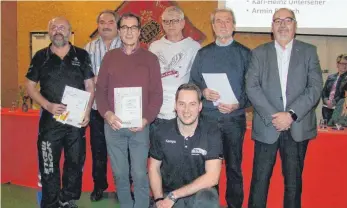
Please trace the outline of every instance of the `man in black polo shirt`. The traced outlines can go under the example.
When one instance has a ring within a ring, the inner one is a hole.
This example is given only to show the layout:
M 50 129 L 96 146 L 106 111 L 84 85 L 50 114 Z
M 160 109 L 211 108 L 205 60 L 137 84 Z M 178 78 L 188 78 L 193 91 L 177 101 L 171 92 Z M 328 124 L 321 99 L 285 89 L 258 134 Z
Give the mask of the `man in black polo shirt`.
M 157 208 L 169 208 L 173 207 L 178 208 L 192 208 L 197 201 L 202 201 L 197 199 L 198 192 L 216 186 L 219 182 L 222 160 L 222 146 L 221 133 L 216 123 L 212 123 L 205 120 L 199 119 L 199 114 L 202 108 L 200 88 L 193 84 L 183 84 L 177 89 L 176 96 L 175 109 L 177 114 L 177 118 L 171 120 L 166 123 L 160 124 L 154 134 L 150 150 L 150 160 L 149 173 L 150 183 L 156 204 Z M 216 194 L 216 189 L 210 189 Z M 218 203 L 211 207 L 218 206 Z
M 93 79 L 94 75 L 91 70 L 89 55 L 86 51 L 70 44 L 68 40 L 71 34 L 71 25 L 65 18 L 59 17 L 51 20 L 48 25 L 49 35 L 52 43 L 47 47 L 37 52 L 33 58 L 27 74 L 27 85 L 28 93 L 43 109 L 39 124 L 39 134 L 37 144 L 42 187 L 42 195 L 41 208 L 47 208 L 68 207 L 77 207 L 74 201 L 80 198 L 82 182 L 82 171 L 85 159 L 85 126 L 88 124 L 90 111 L 94 95 L 94 84 Z M 65 111 L 66 107 L 61 101 L 65 86 L 69 86 L 90 92 L 91 96 L 83 122 L 81 124 L 82 128 L 75 127 L 60 123 L 53 118 L 53 115 L 59 115 Z M 62 149 L 63 147 L 65 156 L 62 185 L 61 191 L 59 163 Z M 36 88 L 37 82 L 40 82 L 40 93 Z

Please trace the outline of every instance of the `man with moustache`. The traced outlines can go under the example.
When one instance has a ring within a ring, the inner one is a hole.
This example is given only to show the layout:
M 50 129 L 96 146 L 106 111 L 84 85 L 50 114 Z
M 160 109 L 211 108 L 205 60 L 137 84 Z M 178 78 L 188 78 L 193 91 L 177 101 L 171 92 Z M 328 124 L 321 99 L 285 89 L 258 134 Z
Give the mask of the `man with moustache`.
M 94 187 L 93 191 L 90 196 L 91 201 L 98 201 L 102 199 L 104 190 L 108 189 L 107 176 L 107 153 L 106 142 L 104 132 L 104 119 L 99 113 L 97 109 L 96 103 L 94 101 L 93 107 L 91 111 L 90 118 L 90 141 L 92 156 L 93 165 L 92 168 L 92 174 L 94 183 Z M 94 81 L 97 82 L 97 78 L 103 57 L 109 51 L 113 49 L 121 47 L 121 41 L 118 35 L 117 30 L 117 22 L 119 17 L 114 11 L 110 10 L 105 10 L 100 12 L 97 19 L 99 38 L 96 39 L 90 42 L 85 46 L 85 50 L 89 51 L 91 62 L 95 76 Z
M 294 39 L 297 25 L 294 12 L 286 8 L 281 8 L 274 13 L 272 21 L 272 30 L 275 40 L 257 47 L 253 52 L 246 80 L 246 86 L 247 94 L 254 108 L 252 137 L 255 141 L 252 177 L 248 208 L 265 208 L 270 180 L 276 159 L 277 151 L 280 153 L 285 186 L 283 208 L 301 208 L 302 176 L 305 156 L 309 140 L 317 135 L 315 107 L 320 98 L 323 83 L 321 70 L 317 53 L 316 47 L 312 45 Z
M 218 122 L 218 125 L 222 131 L 223 141 L 224 156 L 226 167 L 227 182 L 226 199 L 229 208 L 241 208 L 244 196 L 243 191 L 243 180 L 241 168 L 242 156 L 242 149 L 246 125 L 245 108 L 248 107 L 248 100 L 245 91 L 245 85 L 244 80 L 248 65 L 250 54 L 249 49 L 233 39 L 233 34 L 236 22 L 233 11 L 229 9 L 218 9 L 211 14 L 211 22 L 216 37 L 216 41 L 200 49 L 195 59 L 191 72 L 191 82 L 199 86 L 203 93 L 203 105 L 202 116 L 209 120 Z M 204 73 L 225 73 L 228 79 L 234 93 L 238 101 L 238 104 L 219 103 L 216 107 L 213 102 L 218 101 L 220 95 L 215 91 L 207 87 L 202 75 Z
M 68 20 L 62 17 L 58 17 L 49 21 L 48 29 L 50 38 L 52 43 L 47 47 L 37 52 L 33 58 L 27 74 L 27 87 L 28 93 L 32 99 L 42 106 L 42 111 L 39 124 L 39 134 L 37 143 L 42 189 L 42 195 L 41 208 L 52 208 L 63 207 L 65 208 L 78 207 L 74 201 L 79 199 L 81 194 L 82 180 L 82 171 L 85 159 L 85 128 L 88 124 L 90 111 L 93 102 L 94 92 L 94 87 L 93 74 L 88 53 L 82 49 L 72 45 L 69 41 L 71 34 L 71 26 Z M 66 86 L 77 88 L 81 90 L 85 90 L 91 93 L 91 97 L 86 111 L 85 116 L 80 128 L 63 124 L 55 120 L 54 115 L 59 115 L 66 110 L 66 106 L 61 103 L 63 93 Z M 64 150 L 64 155 L 65 159 L 63 173 L 62 190 L 60 180 L 60 169 L 59 165 L 62 147 Z M 40 92 L 36 88 L 37 82 L 40 82 Z
M 160 39 L 152 43 L 149 48 L 152 53 L 156 54 L 159 60 L 161 69 L 161 73 L 164 96 L 163 104 L 156 120 L 153 122 L 151 132 L 155 130 L 157 125 L 160 123 L 166 122 L 176 117 L 174 109 L 175 99 L 175 94 L 177 89 L 180 85 L 189 81 L 191 67 L 197 52 L 200 48 L 200 44 L 189 37 L 183 37 L 183 30 L 185 25 L 184 12 L 176 6 L 170 6 L 165 9 L 162 15 L 162 26 L 166 34 Z
M 209 208 L 218 207 L 219 203 L 217 191 L 214 187 L 218 184 L 221 169 L 223 149 L 222 148 L 222 135 L 216 123 L 203 119 L 199 119 L 199 115 L 202 108 L 202 94 L 198 86 L 190 83 L 179 86 L 175 98 L 175 109 L 177 117 L 159 125 L 157 130 L 153 134 L 154 138 L 150 151 L 149 173 L 151 189 L 155 200 L 155 208 L 180 208 L 207 207 Z M 218 199 L 209 201 L 206 199 L 214 199 Z
M 117 24 L 122 44 L 122 48 L 111 50 L 105 55 L 100 69 L 96 86 L 96 101 L 100 115 L 102 115 L 106 121 L 104 126 L 107 149 L 110 158 L 115 181 L 117 188 L 117 193 L 121 208 L 141 208 L 149 206 L 149 185 L 147 171 L 147 161 L 149 146 L 149 129 L 148 125 L 154 120 L 158 113 L 162 104 L 163 96 L 162 86 L 160 74 L 160 66 L 157 57 L 150 52 L 140 47 L 139 39 L 140 35 L 141 23 L 140 18 L 131 13 L 125 13 L 119 20 Z M 114 88 L 119 88 L 122 87 L 142 87 L 142 126 L 137 128 L 121 128 L 122 121 L 115 115 L 114 108 Z M 131 174 L 134 186 L 134 200 L 133 202 L 130 192 L 128 150 L 129 149 L 131 165 Z

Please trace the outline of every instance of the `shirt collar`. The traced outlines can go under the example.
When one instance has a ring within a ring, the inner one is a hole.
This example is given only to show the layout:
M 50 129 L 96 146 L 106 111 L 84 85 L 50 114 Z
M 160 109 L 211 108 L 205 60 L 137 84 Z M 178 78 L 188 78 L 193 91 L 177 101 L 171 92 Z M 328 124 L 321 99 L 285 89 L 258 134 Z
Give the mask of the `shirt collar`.
M 285 46 L 284 50 L 283 48 L 275 39 L 274 43 L 275 41 L 275 48 L 277 49 L 281 49 L 282 51 L 287 50 L 291 50 L 293 45 L 293 40 L 295 39 L 293 39 Z
M 223 47 L 228 46 L 232 44 L 234 40 L 232 37 L 231 40 L 230 40 L 226 43 L 221 43 L 217 38 L 215 42 L 217 46 L 219 46 Z
M 70 48 L 67 54 L 65 55 L 68 56 L 76 56 L 77 53 L 75 47 L 70 43 L 72 42 L 69 42 Z M 54 54 L 52 50 L 51 49 L 52 44 L 51 42 L 47 48 L 46 55 L 47 58 L 49 58 Z
M 200 117 L 200 115 L 198 119 L 198 124 L 193 134 L 188 137 L 192 137 L 198 133 L 199 133 L 202 127 L 202 119 Z M 180 118 L 176 117 L 174 124 L 175 122 L 175 129 L 178 135 L 182 136 L 183 138 L 183 136 L 180 131 L 178 125 L 178 121 L 179 123 L 178 119 Z
M 117 36 L 112 40 L 109 50 L 117 48 L 119 48 L 122 44 L 119 36 Z M 96 40 L 100 43 L 98 44 L 102 44 L 105 48 L 105 45 L 101 36 L 98 36 L 100 37 Z
M 123 44 L 121 45 L 121 49 L 126 55 L 130 55 L 134 54 L 137 50 L 138 52 L 138 50 L 140 47 L 140 42 L 138 42 L 136 46 L 131 52 L 130 54 L 127 54 Z

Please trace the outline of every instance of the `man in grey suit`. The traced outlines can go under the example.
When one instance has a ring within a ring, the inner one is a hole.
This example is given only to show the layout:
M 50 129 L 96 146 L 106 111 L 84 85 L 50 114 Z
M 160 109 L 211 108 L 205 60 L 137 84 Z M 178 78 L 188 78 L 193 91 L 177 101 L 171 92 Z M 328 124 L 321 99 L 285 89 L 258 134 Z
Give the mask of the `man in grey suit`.
M 297 25 L 294 12 L 285 8 L 276 11 L 273 16 L 272 29 L 275 41 L 257 47 L 252 53 L 251 61 L 246 79 L 246 91 L 254 109 L 252 137 L 255 141 L 255 146 L 251 187 L 248 208 L 265 208 L 269 184 L 276 158 L 277 151 L 279 150 L 282 162 L 282 171 L 285 183 L 284 208 L 301 208 L 302 175 L 305 155 L 309 139 L 314 138 L 317 134 L 315 108 L 321 94 L 323 82 L 316 47 L 294 39 Z

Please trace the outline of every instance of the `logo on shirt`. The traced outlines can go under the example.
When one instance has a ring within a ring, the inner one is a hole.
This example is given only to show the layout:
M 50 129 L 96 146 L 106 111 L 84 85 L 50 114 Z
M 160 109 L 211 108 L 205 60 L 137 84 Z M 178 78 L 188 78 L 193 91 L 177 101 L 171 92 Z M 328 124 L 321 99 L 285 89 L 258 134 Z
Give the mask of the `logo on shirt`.
M 174 140 L 168 140 L 168 139 L 164 141 L 167 143 L 175 144 L 177 142 Z
M 76 66 L 80 66 L 81 64 L 77 57 L 73 57 L 75 58 L 72 60 L 72 65 Z
M 157 55 L 161 65 L 164 65 L 162 74 L 162 78 L 169 76 L 173 76 L 177 78 L 179 77 L 179 71 L 175 70 L 175 68 L 179 67 L 179 64 L 183 59 L 185 55 L 183 52 L 180 52 L 173 56 L 173 57 L 169 63 L 168 59 L 167 61 L 161 51 Z
M 207 155 L 207 151 L 201 148 L 194 148 L 193 150 L 192 148 L 191 155 L 201 155 L 206 156 Z

